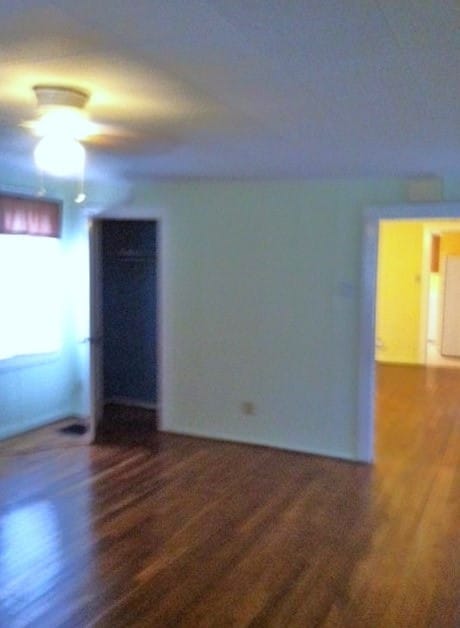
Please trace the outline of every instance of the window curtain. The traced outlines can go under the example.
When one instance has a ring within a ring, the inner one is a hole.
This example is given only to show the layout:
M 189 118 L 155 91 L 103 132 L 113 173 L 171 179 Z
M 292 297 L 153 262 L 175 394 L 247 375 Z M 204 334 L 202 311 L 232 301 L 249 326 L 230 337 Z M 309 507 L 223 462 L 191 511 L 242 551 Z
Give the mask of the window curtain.
M 58 203 L 32 198 L 24 198 L 0 194 L 0 234 L 21 235 L 52 237 L 56 238 L 60 237 L 61 227 L 61 209 Z

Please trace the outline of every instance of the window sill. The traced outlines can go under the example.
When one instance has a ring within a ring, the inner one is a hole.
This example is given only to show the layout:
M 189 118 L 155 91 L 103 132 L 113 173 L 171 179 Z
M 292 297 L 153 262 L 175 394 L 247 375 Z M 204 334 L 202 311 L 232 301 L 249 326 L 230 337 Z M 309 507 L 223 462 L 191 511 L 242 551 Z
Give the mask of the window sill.
M 0 360 L 0 372 L 9 371 L 20 370 L 28 368 L 36 367 L 52 363 L 58 361 L 61 356 L 61 352 L 55 352 L 51 353 L 17 356 Z

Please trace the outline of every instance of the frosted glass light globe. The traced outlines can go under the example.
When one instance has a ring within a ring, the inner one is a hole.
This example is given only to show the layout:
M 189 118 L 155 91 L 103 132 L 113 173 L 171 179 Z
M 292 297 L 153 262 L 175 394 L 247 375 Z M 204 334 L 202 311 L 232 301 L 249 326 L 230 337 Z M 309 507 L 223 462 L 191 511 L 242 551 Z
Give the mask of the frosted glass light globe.
M 43 137 L 38 143 L 35 149 L 34 154 L 35 163 L 39 169 L 53 176 L 60 177 L 82 176 L 85 164 L 85 149 L 78 141 L 70 137 L 52 135 Z

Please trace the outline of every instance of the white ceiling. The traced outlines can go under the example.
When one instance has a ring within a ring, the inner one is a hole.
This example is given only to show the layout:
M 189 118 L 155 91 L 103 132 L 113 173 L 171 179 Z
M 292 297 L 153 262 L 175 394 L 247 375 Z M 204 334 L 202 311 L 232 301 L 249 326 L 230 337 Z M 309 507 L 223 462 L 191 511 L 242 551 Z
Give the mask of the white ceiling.
M 92 94 L 88 108 L 93 118 L 119 126 L 125 133 L 118 147 L 90 150 L 90 166 L 95 172 L 130 178 L 153 177 L 314 177 L 449 174 L 460 173 L 460 3 L 451 0 L 211 0 L 17 0 L 0 3 L 0 162 L 31 167 L 32 138 L 16 125 L 34 115 L 33 84 L 55 82 L 88 88 Z

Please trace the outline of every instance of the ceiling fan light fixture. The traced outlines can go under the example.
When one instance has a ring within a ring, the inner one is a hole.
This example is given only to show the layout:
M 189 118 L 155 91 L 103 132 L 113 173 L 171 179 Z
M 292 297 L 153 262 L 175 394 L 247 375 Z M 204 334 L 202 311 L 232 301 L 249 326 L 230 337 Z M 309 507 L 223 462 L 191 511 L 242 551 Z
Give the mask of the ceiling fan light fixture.
M 35 134 L 41 137 L 55 135 L 59 136 L 64 135 L 81 140 L 97 132 L 97 128 L 95 124 L 90 122 L 82 111 L 72 107 L 62 106 L 57 107 L 51 107 L 46 109 L 39 119 L 34 122 L 32 127 Z
M 41 171 L 56 177 L 82 177 L 84 172 L 86 155 L 85 150 L 81 143 L 75 139 L 66 135 L 60 136 L 53 134 L 44 137 L 39 141 L 34 151 L 34 157 L 37 168 Z
M 78 178 L 83 182 L 86 155 L 85 149 L 79 141 L 98 131 L 97 127 L 89 121 L 83 110 L 89 99 L 89 93 L 81 89 L 56 85 L 35 85 L 33 89 L 36 97 L 40 115 L 37 120 L 26 125 L 41 138 L 34 150 L 34 158 L 37 168 L 42 172 L 57 177 Z
M 90 96 L 89 92 L 78 88 L 55 85 L 35 85 L 33 88 L 37 101 L 38 107 L 57 106 L 72 107 L 78 109 L 83 109 L 86 105 Z

